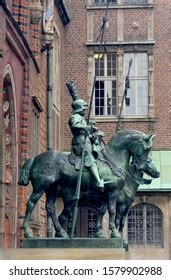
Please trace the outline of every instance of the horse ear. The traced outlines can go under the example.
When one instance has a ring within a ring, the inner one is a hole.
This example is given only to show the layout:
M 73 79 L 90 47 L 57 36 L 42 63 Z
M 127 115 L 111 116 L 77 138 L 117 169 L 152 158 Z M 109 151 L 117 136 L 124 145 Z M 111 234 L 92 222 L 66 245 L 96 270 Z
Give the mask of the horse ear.
M 153 141 L 154 140 L 156 136 L 153 134 L 149 135 L 147 135 L 145 140 L 148 141 L 146 142 Z

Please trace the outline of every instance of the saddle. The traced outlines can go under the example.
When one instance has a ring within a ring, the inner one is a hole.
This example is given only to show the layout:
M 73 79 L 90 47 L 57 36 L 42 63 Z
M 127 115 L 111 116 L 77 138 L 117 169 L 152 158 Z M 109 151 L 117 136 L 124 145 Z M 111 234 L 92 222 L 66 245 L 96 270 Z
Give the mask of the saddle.
M 112 157 L 108 151 L 104 148 L 98 156 L 98 160 L 99 160 L 107 164 L 111 169 L 113 173 L 119 177 L 123 177 L 122 176 L 126 177 L 126 171 L 121 168 L 112 158 Z M 76 170 L 78 170 L 80 169 L 81 161 L 81 156 L 76 155 L 72 150 L 71 152 L 68 156 L 68 159 L 71 164 L 74 165 Z M 87 171 L 89 170 L 85 167 L 83 167 L 83 171 Z
M 71 152 L 68 156 L 68 159 L 71 164 L 74 165 L 76 170 L 79 170 L 80 169 L 81 161 L 81 156 L 76 155 L 72 150 Z

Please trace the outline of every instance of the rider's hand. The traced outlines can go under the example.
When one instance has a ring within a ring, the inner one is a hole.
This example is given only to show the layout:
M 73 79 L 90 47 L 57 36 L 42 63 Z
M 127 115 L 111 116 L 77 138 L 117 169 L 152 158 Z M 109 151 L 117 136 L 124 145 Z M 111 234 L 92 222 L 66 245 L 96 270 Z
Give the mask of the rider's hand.
M 98 128 L 95 126 L 93 126 L 91 127 L 93 132 L 96 132 Z
M 92 126 L 91 125 L 87 125 L 84 129 L 88 132 L 90 132 L 92 128 Z

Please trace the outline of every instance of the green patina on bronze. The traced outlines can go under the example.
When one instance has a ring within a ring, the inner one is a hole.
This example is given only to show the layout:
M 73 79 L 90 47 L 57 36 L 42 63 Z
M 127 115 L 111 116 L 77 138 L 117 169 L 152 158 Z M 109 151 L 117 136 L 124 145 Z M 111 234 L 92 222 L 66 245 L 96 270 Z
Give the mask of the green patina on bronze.
M 153 142 L 153 136 L 132 130 L 123 130 L 114 135 L 102 150 L 102 154 L 95 160 L 98 167 L 100 177 L 104 179 L 104 182 L 108 182 L 104 186 L 104 193 L 96 186 L 96 181 L 94 177 L 87 167 L 85 166 L 82 174 L 81 189 L 79 204 L 83 203 L 90 205 L 98 210 L 98 217 L 96 233 L 96 237 L 103 237 L 102 220 L 107 208 L 109 213 L 109 226 L 112 238 L 121 237 L 115 223 L 116 207 L 116 203 L 119 192 L 125 187 L 129 173 L 130 161 L 134 163 L 136 166 L 137 171 L 146 172 L 149 155 Z M 27 185 L 31 181 L 33 187 L 33 191 L 27 203 L 26 212 L 23 226 L 25 237 L 29 238 L 33 237 L 32 233 L 29 227 L 30 216 L 36 204 L 42 195 L 45 193 L 47 198 L 46 204 L 46 208 L 53 222 L 56 233 L 56 237 L 68 238 L 68 235 L 64 229 L 63 226 L 68 216 L 72 211 L 75 201 L 75 191 L 77 183 L 78 173 L 74 164 L 70 162 L 68 155 L 51 150 L 43 153 L 31 160 L 27 160 L 21 169 L 21 173 L 19 181 L 19 185 Z M 64 209 L 58 219 L 55 212 L 55 203 L 57 197 L 62 197 L 64 202 Z

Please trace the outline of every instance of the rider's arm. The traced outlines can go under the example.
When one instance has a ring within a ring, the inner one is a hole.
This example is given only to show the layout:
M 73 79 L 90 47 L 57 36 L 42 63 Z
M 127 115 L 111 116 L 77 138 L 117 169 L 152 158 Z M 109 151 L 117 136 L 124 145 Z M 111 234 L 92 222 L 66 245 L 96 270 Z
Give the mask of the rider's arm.
M 74 116 L 72 118 L 71 116 L 70 122 L 70 126 L 71 128 L 75 128 L 82 129 L 86 131 L 90 131 L 92 127 L 90 126 L 92 125 L 87 125 L 86 120 L 84 123 L 81 118 Z

